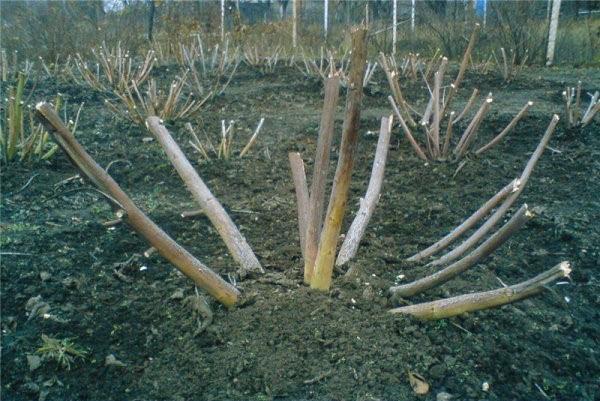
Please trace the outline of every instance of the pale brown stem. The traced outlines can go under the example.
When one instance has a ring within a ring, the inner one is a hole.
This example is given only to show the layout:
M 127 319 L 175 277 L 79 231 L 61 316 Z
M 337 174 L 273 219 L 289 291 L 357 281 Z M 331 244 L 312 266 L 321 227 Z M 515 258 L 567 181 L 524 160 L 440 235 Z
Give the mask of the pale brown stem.
M 502 140 L 516 125 L 526 114 L 528 110 L 533 104 L 533 102 L 529 101 L 527 103 L 503 130 L 488 143 L 480 148 L 474 154 L 479 155 L 494 146 Z
M 570 263 L 565 261 L 533 278 L 521 283 L 499 289 L 488 291 L 462 295 L 430 302 L 401 307 L 390 310 L 391 313 L 398 314 L 410 314 L 420 319 L 429 320 L 442 319 L 469 312 L 497 307 L 503 305 L 518 301 L 542 292 L 548 284 L 558 279 L 569 276 L 571 269 Z
M 348 231 L 337 256 L 336 265 L 340 266 L 346 263 L 356 255 L 361 240 L 379 199 L 385 171 L 385 166 L 389 145 L 391 129 L 393 121 L 393 116 L 381 118 L 381 123 L 378 142 L 373 164 L 372 171 L 365 197 L 360 199 L 360 207 Z
M 467 127 L 455 149 L 454 153 L 458 159 L 465 154 L 473 140 L 474 140 L 477 134 L 478 129 L 489 109 L 493 100 L 490 95 L 488 96 L 472 120 L 468 127 Z
M 453 120 L 455 113 L 456 112 L 452 111 L 449 116 L 446 131 L 445 138 L 442 151 L 442 157 L 447 157 L 448 152 L 450 143 L 452 136 Z
M 504 243 L 530 219 L 534 216 L 529 212 L 526 203 L 516 212 L 506 224 L 468 255 L 447 267 L 433 274 L 410 283 L 389 288 L 391 293 L 395 298 L 411 297 L 434 287 L 441 285 L 450 280 L 471 267 L 494 251 Z
M 298 221 L 300 244 L 301 251 L 305 259 L 307 223 L 309 208 L 309 192 L 307 184 L 304 163 L 299 153 L 295 152 L 290 152 L 288 155 L 296 196 L 297 203 Z
M 311 288 L 322 290 L 328 290 L 331 284 L 337 241 L 340 233 L 342 222 L 346 209 L 347 201 L 358 138 L 360 117 L 360 110 L 363 92 L 362 81 L 365 69 L 367 53 L 367 27 L 361 26 L 352 30 L 352 51 L 346 107 L 346 113 L 344 121 L 338 162 L 335 175 L 329 204 L 322 232 L 319 241 L 317 256 L 315 260 L 314 274 L 311 283 Z
M 406 101 L 402 94 L 398 81 L 399 77 L 398 71 L 392 70 L 389 65 L 386 56 L 382 53 L 380 53 L 380 62 L 385 73 L 394 99 L 404 114 L 405 119 L 411 127 L 415 127 L 416 124 L 411 115 Z
M 232 256 L 241 267 L 241 274 L 245 275 L 251 272 L 265 272 L 243 236 L 218 200 L 211 192 L 181 150 L 159 118 L 155 116 L 151 116 L 146 119 L 146 126 L 158 141 L 193 197 L 202 209 L 221 237 Z
M 201 209 L 197 210 L 187 211 L 184 211 L 180 214 L 181 218 L 187 219 L 185 218 L 190 218 L 198 216 L 203 215 L 205 214 L 203 210 Z
M 424 152 L 414 138 L 409 128 L 403 118 L 392 96 L 389 96 L 388 99 L 400 123 L 406 138 L 409 142 L 417 154 L 419 158 L 426 161 L 427 157 Z
M 499 222 L 519 196 L 524 189 L 536 164 L 546 148 L 548 143 L 554 132 L 559 119 L 558 115 L 554 115 L 543 137 L 526 165 L 520 178 L 520 184 L 517 190 L 510 195 L 490 217 L 487 221 L 466 240 L 460 245 L 436 260 L 430 263 L 432 266 L 445 264 L 456 259 L 470 249 L 477 243 Z
M 598 100 L 600 96 L 600 92 L 596 91 L 592 97 L 591 96 L 590 104 L 588 107 L 581 120 L 581 125 L 583 127 L 590 123 L 594 117 L 596 113 L 600 112 L 600 104 Z
M 126 223 L 158 250 L 160 254 L 168 260 L 185 275 L 194 281 L 196 285 L 202 288 L 224 305 L 233 306 L 238 300 L 240 293 L 235 287 L 226 282 L 218 275 L 199 261 L 192 255 L 173 240 L 143 213 L 123 191 L 113 179 L 99 166 L 76 140 L 58 116 L 50 104 L 42 102 L 36 106 L 39 116 L 48 130 L 76 167 L 96 186 L 102 191 L 107 193 L 118 206 L 126 212 Z
M 433 114 L 433 121 L 431 126 L 431 130 L 432 145 L 433 151 L 432 158 L 437 158 L 440 154 L 439 141 L 440 119 L 440 91 L 442 80 L 442 78 L 439 71 L 434 74 L 434 86 L 432 96 L 431 95 Z
M 318 138 L 312 179 L 311 183 L 309 204 L 307 208 L 307 220 L 304 233 L 306 241 L 303 247 L 304 261 L 304 280 L 306 284 L 310 284 L 314 270 L 314 265 L 318 249 L 319 237 L 322 225 L 324 210 L 326 181 L 329 169 L 330 153 L 330 149 L 334 134 L 335 112 L 339 99 L 340 77 L 336 74 L 325 79 L 325 94 Z
M 480 29 L 480 24 L 476 23 L 473 31 L 470 37 L 469 42 L 462 59 L 456 79 L 452 85 L 445 102 L 442 113 L 442 115 L 450 104 L 457 92 L 464 77 L 474 46 L 477 41 Z
M 463 234 L 474 226 L 494 208 L 497 204 L 503 200 L 509 195 L 517 191 L 520 185 L 520 180 L 515 179 L 499 191 L 483 205 L 462 223 L 440 240 L 434 244 L 407 259 L 410 262 L 417 262 L 435 254 L 436 253 L 446 248 Z
M 254 144 L 261 129 L 265 119 L 263 118 L 262 117 L 255 131 L 250 139 L 246 145 L 242 150 L 240 153 L 240 157 L 244 157 L 244 156 L 251 148 Z
M 455 124 L 461 120 L 468 112 L 471 108 L 475 102 L 476 98 L 478 97 L 479 91 L 478 89 L 474 89 L 463 110 L 453 121 L 453 124 Z

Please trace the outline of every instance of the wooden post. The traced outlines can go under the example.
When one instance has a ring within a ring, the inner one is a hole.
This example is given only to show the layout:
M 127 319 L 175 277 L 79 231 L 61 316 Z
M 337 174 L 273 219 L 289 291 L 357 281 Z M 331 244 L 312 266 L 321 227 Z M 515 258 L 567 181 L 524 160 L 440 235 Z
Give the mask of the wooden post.
M 333 139 L 334 132 L 335 112 L 338 102 L 339 97 L 340 79 L 338 75 L 334 75 L 325 79 L 325 92 L 323 108 L 320 125 L 310 191 L 310 199 L 308 209 L 308 216 L 305 228 L 304 271 L 304 280 L 306 284 L 310 284 L 314 270 L 314 265 L 318 249 L 319 237 L 322 227 L 324 208 L 326 183 L 329 166 L 331 144 Z
M 77 141 L 58 116 L 50 104 L 43 102 L 36 105 L 38 115 L 48 130 L 75 166 L 80 170 L 82 174 L 104 193 L 113 205 L 125 211 L 124 221 L 153 246 L 157 251 L 197 285 L 205 290 L 223 304 L 229 307 L 236 303 L 240 294 L 236 288 L 225 281 L 218 275 L 199 261 L 192 255 L 173 240 L 142 212 L 125 193 L 106 171 L 101 168 Z
M 537 294 L 543 291 L 549 283 L 560 278 L 568 277 L 571 271 L 571 267 L 569 262 L 564 261 L 552 268 L 527 281 L 507 287 L 490 291 L 467 294 L 435 301 L 402 307 L 390 310 L 390 313 L 399 314 L 409 314 L 421 319 L 428 320 L 433 320 L 446 318 L 473 311 L 487 309 L 518 301 Z
M 322 290 L 328 290 L 331 283 L 337 243 L 341 228 L 343 218 L 345 213 L 354 159 L 354 155 L 357 146 L 360 117 L 360 110 L 363 92 L 362 84 L 366 65 L 367 51 L 367 29 L 364 25 L 352 30 L 352 54 L 348 85 L 346 109 L 340 148 L 340 152 L 327 213 L 319 242 L 313 277 L 311 281 L 311 288 Z
M 375 208 L 379 200 L 381 188 L 383 181 L 392 125 L 393 123 L 393 116 L 381 118 L 381 123 L 378 142 L 373 164 L 372 171 L 365 197 L 360 199 L 360 207 L 348 231 L 338 254 L 336 265 L 340 266 L 346 263 L 356 255 L 361 240 Z
M 550 23 L 549 32 L 548 44 L 546 62 L 546 66 L 551 66 L 554 61 L 554 57 L 556 38 L 560 12 L 561 0 L 553 0 L 551 19 Z
M 232 256 L 241 267 L 241 275 L 245 275 L 251 272 L 263 273 L 264 271 L 254 253 L 223 207 L 203 181 L 170 134 L 159 118 L 155 116 L 151 116 L 146 119 L 146 126 L 158 141 L 193 197 L 205 213 L 221 237 Z

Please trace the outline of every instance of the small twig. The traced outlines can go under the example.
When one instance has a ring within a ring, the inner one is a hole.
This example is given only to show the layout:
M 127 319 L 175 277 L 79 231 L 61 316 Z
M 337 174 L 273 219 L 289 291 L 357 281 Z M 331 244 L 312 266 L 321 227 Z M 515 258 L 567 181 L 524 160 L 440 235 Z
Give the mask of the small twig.
M 318 382 L 331 375 L 332 374 L 332 370 L 328 370 L 328 371 L 321 373 L 315 377 L 311 379 L 306 380 L 302 383 L 307 384 L 312 384 Z
M 34 179 L 36 177 L 40 174 L 39 173 L 35 173 L 37 174 L 32 175 L 26 183 L 25 185 L 24 185 L 18 190 L 14 192 L 8 194 L 7 196 L 10 196 L 15 195 L 25 190 L 31 183 Z

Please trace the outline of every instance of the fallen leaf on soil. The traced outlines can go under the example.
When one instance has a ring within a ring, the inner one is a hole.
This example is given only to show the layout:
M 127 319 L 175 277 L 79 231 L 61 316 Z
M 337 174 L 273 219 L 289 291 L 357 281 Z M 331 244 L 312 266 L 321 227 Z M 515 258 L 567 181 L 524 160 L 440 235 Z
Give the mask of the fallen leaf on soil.
M 30 372 L 35 370 L 41 366 L 41 359 L 39 356 L 35 355 L 27 355 L 26 357 Z
M 116 358 L 112 353 L 105 358 L 105 366 L 112 366 L 123 367 L 127 366 L 122 362 L 116 359 Z
M 419 395 L 423 395 L 429 393 L 429 385 L 422 376 L 414 372 L 408 371 L 408 376 L 410 384 L 414 392 Z

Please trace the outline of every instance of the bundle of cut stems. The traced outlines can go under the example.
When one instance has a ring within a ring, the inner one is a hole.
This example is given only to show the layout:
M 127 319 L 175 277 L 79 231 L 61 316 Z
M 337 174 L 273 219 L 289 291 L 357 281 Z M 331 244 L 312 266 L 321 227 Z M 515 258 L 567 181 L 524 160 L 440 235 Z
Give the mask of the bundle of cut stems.
M 489 111 L 493 102 L 492 93 L 488 94 L 464 131 L 451 153 L 451 145 L 454 126 L 466 116 L 475 104 L 479 91 L 475 89 L 460 113 L 455 118 L 456 112 L 451 110 L 453 101 L 462 83 L 467 66 L 477 39 L 480 27 L 477 23 L 465 52 L 456 77 L 450 85 L 444 86 L 444 78 L 448 65 L 448 58 L 441 57 L 436 71 L 432 73 L 433 77 L 432 83 L 427 79 L 428 71 L 424 76 L 430 97 L 425 110 L 421 113 L 408 103 L 401 90 L 399 79 L 402 74 L 398 69 L 394 59 L 380 53 L 380 61 L 385 73 L 392 93 L 388 99 L 403 132 L 417 156 L 423 160 L 458 160 L 464 158 L 471 148 L 476 139 L 481 125 Z M 495 136 L 489 144 L 485 145 L 476 152 L 480 154 L 502 140 L 516 125 L 525 116 L 527 109 L 533 104 L 529 102 L 500 133 Z M 422 136 L 422 141 L 417 137 Z
M 341 83 L 340 75 L 336 72 L 325 80 L 325 97 L 311 186 L 309 192 L 301 158 L 296 154 L 290 154 L 290 162 L 297 194 L 300 236 L 304 259 L 304 279 L 313 289 L 328 290 L 331 284 L 333 268 L 342 221 L 345 213 L 352 170 L 354 162 L 354 154 L 357 146 L 360 109 L 366 66 L 366 45 L 367 29 L 362 26 L 352 30 L 352 57 L 350 63 L 346 109 L 343 127 L 340 154 L 331 192 L 329 204 L 324 221 L 323 220 L 325 189 L 330 148 L 333 136 L 334 114 Z M 389 122 L 384 122 L 382 126 L 388 127 Z M 387 133 L 383 132 L 384 139 Z
M 122 210 L 123 220 L 150 243 L 157 251 L 197 285 L 205 290 L 223 304 L 227 306 L 233 306 L 238 300 L 240 294 L 238 290 L 198 260 L 178 244 L 144 214 L 122 190 L 109 174 L 100 167 L 76 140 L 58 116 L 51 105 L 47 103 L 39 103 L 36 107 L 39 116 L 46 127 L 74 165 L 80 170 L 81 175 L 85 177 L 97 187 L 116 210 Z
M 524 282 L 510 286 L 494 290 L 463 295 L 424 303 L 401 307 L 390 310 L 391 313 L 398 314 L 408 314 L 424 320 L 434 320 L 447 318 L 469 312 L 497 307 L 524 299 L 540 293 L 545 289 L 547 285 L 556 280 L 564 277 L 568 277 L 571 271 L 570 262 L 564 261 L 550 269 Z

